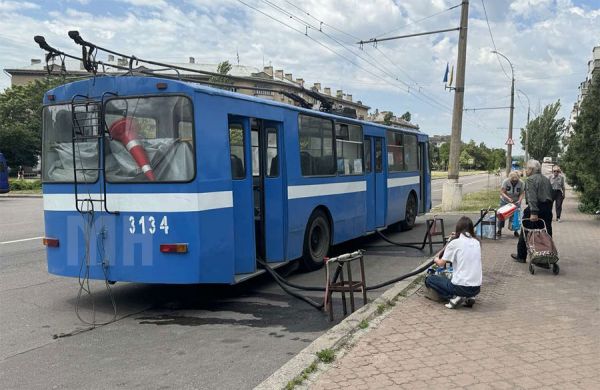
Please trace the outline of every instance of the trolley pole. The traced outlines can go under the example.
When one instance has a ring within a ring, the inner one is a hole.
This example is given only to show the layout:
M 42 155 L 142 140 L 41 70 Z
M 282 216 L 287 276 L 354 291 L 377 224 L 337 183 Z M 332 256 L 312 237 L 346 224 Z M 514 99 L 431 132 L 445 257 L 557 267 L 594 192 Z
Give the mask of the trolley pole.
M 453 111 L 448 173 L 448 180 L 443 184 L 442 199 L 442 210 L 447 211 L 458 209 L 462 200 L 462 184 L 458 182 L 459 174 L 459 160 L 461 145 L 462 117 L 463 113 L 466 58 L 467 42 L 468 16 L 469 0 L 463 0 L 461 10 L 460 29 L 459 33 L 458 52 L 456 82 Z

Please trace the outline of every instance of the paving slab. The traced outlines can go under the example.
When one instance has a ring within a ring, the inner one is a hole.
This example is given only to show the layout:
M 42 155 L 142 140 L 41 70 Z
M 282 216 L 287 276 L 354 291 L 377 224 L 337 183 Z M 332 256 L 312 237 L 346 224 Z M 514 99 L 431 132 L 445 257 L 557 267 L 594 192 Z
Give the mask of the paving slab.
M 563 207 L 562 222 L 554 225 L 554 239 L 560 254 L 560 274 L 555 276 L 549 271 L 539 268 L 534 276 L 529 273 L 527 265 L 513 262 L 509 255 L 516 249 L 516 239 L 504 236 L 499 241 L 485 240 L 483 244 L 484 282 L 475 307 L 450 310 L 424 297 L 422 289 L 397 305 L 384 319 L 343 352 L 343 356 L 310 377 L 308 382 L 301 386 L 313 389 L 380 389 L 453 388 L 476 389 L 512 389 L 555 388 L 600 389 L 600 337 L 598 333 L 600 322 L 600 286 L 597 275 L 600 263 L 600 221 L 595 217 L 578 213 L 575 195 L 569 191 Z

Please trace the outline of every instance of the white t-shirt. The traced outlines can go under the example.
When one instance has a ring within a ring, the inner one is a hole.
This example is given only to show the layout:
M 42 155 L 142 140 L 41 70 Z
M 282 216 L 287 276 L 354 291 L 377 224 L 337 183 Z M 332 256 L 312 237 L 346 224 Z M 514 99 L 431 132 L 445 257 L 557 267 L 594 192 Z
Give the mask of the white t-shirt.
M 446 248 L 442 258 L 447 261 L 452 261 L 453 273 L 451 281 L 453 285 L 468 286 L 481 286 L 482 282 L 482 272 L 481 249 L 480 242 L 474 238 L 469 237 L 463 233 L 460 237 L 451 241 Z

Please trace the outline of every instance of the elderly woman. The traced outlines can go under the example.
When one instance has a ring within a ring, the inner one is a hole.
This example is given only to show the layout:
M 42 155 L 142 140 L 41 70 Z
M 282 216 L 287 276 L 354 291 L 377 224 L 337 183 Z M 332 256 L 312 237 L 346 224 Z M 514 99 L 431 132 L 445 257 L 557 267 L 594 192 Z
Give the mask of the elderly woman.
M 521 202 L 524 195 L 523 184 L 519 178 L 519 174 L 515 171 L 509 173 L 509 177 L 502 182 L 500 193 L 500 207 L 512 202 L 520 208 Z M 503 220 L 498 222 L 497 236 L 500 236 L 505 225 L 505 221 Z M 509 227 L 512 223 L 513 215 L 509 220 Z M 514 235 L 518 237 L 519 233 L 515 231 Z
M 552 235 L 552 187 L 548 178 L 541 174 L 541 164 L 536 160 L 531 159 L 527 163 L 527 170 L 526 168 L 527 179 L 525 183 L 525 195 L 527 206 L 523 213 L 523 218 L 530 221 L 523 221 L 523 225 L 527 228 L 542 228 L 543 224 L 539 222 L 539 218 L 543 220 L 549 234 Z M 525 238 L 522 231 L 517 245 L 517 254 L 510 254 L 515 261 L 523 263 L 526 261 L 527 253 Z

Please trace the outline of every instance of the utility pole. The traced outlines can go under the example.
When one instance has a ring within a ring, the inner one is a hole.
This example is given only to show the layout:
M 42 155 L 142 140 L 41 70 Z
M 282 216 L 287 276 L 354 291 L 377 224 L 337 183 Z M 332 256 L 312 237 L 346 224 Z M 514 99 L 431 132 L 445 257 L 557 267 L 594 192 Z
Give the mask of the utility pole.
M 467 37 L 469 0 L 463 0 L 461 10 L 460 29 L 459 33 L 458 52 L 456 82 L 453 111 L 448 173 L 448 180 L 443 184 L 442 199 L 442 208 L 444 211 L 457 210 L 462 200 L 462 184 L 458 182 L 459 174 L 459 161 L 461 145 L 462 115 L 463 115 L 464 97 L 465 74 L 466 62 Z
M 509 123 L 507 151 L 507 156 L 506 161 L 507 165 L 506 170 L 506 176 L 507 178 L 512 168 L 512 142 L 515 142 L 512 140 L 513 136 L 513 123 L 514 101 L 514 85 L 515 81 L 514 76 L 514 71 L 512 75 L 511 86 L 511 99 L 510 108 Z M 511 66 L 512 68 L 512 63 Z
M 528 101 L 527 120 L 527 124 L 525 130 L 525 148 L 524 146 L 525 154 L 525 165 L 529 159 L 528 150 L 528 134 L 529 130 L 528 128 L 530 121 L 530 100 L 527 94 L 522 91 L 520 89 L 516 91 L 519 92 L 526 97 L 527 101 Z
M 528 128 L 530 120 L 530 108 L 528 104 L 527 121 L 527 123 L 525 131 L 525 162 L 526 164 L 529 159 L 528 152 L 528 134 L 529 130 Z
M 510 106 L 509 127 L 508 137 L 506 145 L 507 145 L 506 166 L 506 177 L 510 173 L 512 165 L 512 144 L 515 142 L 512 140 L 513 134 L 513 123 L 514 101 L 514 86 L 515 82 L 514 71 L 514 67 L 511 61 L 504 55 L 495 50 L 491 52 L 503 57 L 510 65 L 511 69 L 511 102 Z

